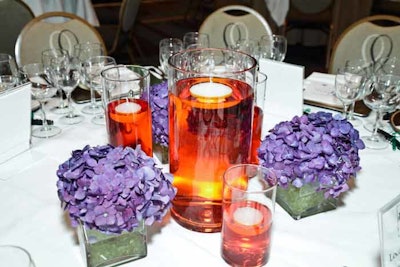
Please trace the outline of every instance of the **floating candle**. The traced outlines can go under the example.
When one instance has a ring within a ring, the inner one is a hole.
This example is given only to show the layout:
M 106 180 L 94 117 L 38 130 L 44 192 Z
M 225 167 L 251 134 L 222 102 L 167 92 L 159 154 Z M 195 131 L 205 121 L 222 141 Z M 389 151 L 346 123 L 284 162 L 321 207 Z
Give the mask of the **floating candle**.
M 138 104 L 131 102 L 125 102 L 120 104 L 115 108 L 116 112 L 121 113 L 136 113 L 140 111 L 141 110 L 141 106 Z
M 211 83 L 199 83 L 194 85 L 190 88 L 190 92 L 192 96 L 196 97 L 200 102 L 205 102 L 216 103 L 223 102 L 228 97 L 232 94 L 232 90 L 229 86 L 219 83 L 215 83 L 209 82 Z
M 243 225 L 249 226 L 254 225 L 259 225 L 261 222 L 263 218 L 262 213 L 258 210 L 254 208 L 250 207 L 240 207 L 242 208 L 237 208 L 234 213 L 233 217 L 235 221 Z

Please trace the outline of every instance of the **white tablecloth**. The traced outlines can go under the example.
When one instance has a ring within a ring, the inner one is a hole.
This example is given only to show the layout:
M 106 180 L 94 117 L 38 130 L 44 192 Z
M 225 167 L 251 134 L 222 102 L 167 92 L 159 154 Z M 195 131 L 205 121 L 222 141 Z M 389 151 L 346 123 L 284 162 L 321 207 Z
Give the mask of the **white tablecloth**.
M 88 115 L 82 124 L 71 126 L 60 125 L 56 115 L 49 113 L 49 119 L 54 119 L 56 124 L 62 126 L 63 132 L 58 136 L 48 139 L 33 138 L 31 149 L 5 163 L 0 166 L 0 244 L 10 244 L 22 246 L 30 252 L 38 267 L 84 267 L 75 234 L 69 225 L 67 217 L 60 206 L 56 186 L 56 168 L 69 157 L 72 150 L 83 148 L 86 144 L 98 145 L 107 143 L 105 127 L 92 124 Z M 281 207 L 277 206 L 272 239 L 272 248 L 269 267 L 379 267 L 379 243 L 377 210 L 400 193 L 400 151 L 393 151 L 388 148 L 384 150 L 362 150 L 360 154 L 362 170 L 356 180 L 354 189 L 346 194 L 343 199 L 344 204 L 335 210 L 305 218 L 297 221 L 291 218 Z M 184 267 L 191 266 L 228 266 L 220 256 L 220 233 L 209 234 L 193 232 L 181 227 L 173 220 L 167 217 L 163 224 L 157 224 L 149 229 L 148 254 L 146 258 L 123 265 L 127 267 L 144 266 Z M 363 128 L 359 127 L 362 135 L 368 134 Z M 83 105 L 75 105 L 79 112 Z
M 92 4 L 90 0 L 24 0 L 29 6 L 33 12 L 36 17 L 46 12 L 58 11 L 62 11 L 75 14 L 86 20 L 94 26 L 99 26 L 99 22 Z

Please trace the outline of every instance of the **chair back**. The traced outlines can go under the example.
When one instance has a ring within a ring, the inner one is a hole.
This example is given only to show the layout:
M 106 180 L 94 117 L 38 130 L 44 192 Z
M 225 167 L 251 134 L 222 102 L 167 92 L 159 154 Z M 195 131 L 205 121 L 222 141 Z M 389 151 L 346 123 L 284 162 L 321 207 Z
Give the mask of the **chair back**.
M 351 25 L 340 35 L 333 48 L 328 71 L 330 73 L 336 73 L 337 69 L 345 65 L 346 61 L 351 60 L 363 59 L 367 61 L 374 62 L 384 57 L 400 55 L 400 17 L 388 15 L 377 15 L 364 18 Z
M 271 35 L 272 33 L 271 29 L 265 18 L 255 10 L 246 6 L 236 5 L 227 5 L 229 6 L 222 7 L 210 14 L 203 22 L 200 27 L 199 32 L 208 34 L 210 41 L 210 47 L 219 48 L 225 48 L 236 43 L 239 39 L 260 39 L 262 35 Z
M 85 20 L 73 14 L 64 12 L 48 12 L 36 17 L 27 24 L 25 26 L 19 35 L 15 47 L 15 53 L 17 64 L 20 66 L 28 63 L 41 62 L 41 52 L 46 49 L 53 48 L 62 48 L 71 52 L 75 44 L 88 42 L 99 43 L 102 45 L 105 52 L 107 51 L 102 38 L 95 28 Z
M 0 2 L 0 34 L 1 38 L 0 47 L 0 52 L 15 56 L 14 52 L 15 44 L 17 40 L 18 36 L 23 28 L 28 22 L 34 18 L 34 15 L 31 9 L 21 0 L 4 0 Z

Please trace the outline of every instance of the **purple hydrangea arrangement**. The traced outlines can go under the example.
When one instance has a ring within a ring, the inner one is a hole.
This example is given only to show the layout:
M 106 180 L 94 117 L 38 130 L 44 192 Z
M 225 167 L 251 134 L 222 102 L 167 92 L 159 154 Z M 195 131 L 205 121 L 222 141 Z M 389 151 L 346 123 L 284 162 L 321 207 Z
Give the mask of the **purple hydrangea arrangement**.
M 161 220 L 167 212 L 176 193 L 176 189 L 172 185 L 172 175 L 168 173 L 164 174 L 155 164 L 154 160 L 142 151 L 140 145 L 134 149 L 130 147 L 114 147 L 110 145 L 91 147 L 87 145 L 81 150 L 72 151 L 72 157 L 60 165 L 57 171 L 58 181 L 57 180 L 58 196 L 64 207 L 68 211 L 73 227 L 77 226 L 80 221 L 90 228 L 104 232 L 119 233 L 123 231 L 132 231 L 142 219 L 148 225 Z
M 169 142 L 168 117 L 168 89 L 167 80 L 162 82 L 151 86 L 150 91 L 150 99 L 152 114 L 152 126 L 153 138 L 154 142 L 164 147 L 168 147 Z
M 286 188 L 291 185 L 298 189 L 306 184 L 317 184 L 316 190 L 324 192 L 325 198 L 336 198 L 342 193 L 349 189 L 347 182 L 351 177 L 355 177 L 357 172 L 361 169 L 360 165 L 359 150 L 364 149 L 365 145 L 359 136 L 359 132 L 345 119 L 340 115 L 334 116 L 330 113 L 324 112 L 318 112 L 300 116 L 295 116 L 291 121 L 287 121 L 277 124 L 263 140 L 258 150 L 258 154 L 261 166 L 272 168 L 277 172 L 278 183 L 280 187 Z

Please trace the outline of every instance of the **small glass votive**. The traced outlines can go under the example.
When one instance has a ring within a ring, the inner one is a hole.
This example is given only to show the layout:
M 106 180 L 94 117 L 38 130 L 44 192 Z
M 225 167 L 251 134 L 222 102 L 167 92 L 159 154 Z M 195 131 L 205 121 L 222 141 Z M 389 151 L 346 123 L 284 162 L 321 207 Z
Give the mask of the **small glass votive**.
M 263 266 L 268 262 L 271 242 L 271 234 L 275 203 L 276 191 L 276 176 L 272 170 L 255 164 L 239 164 L 231 167 L 226 170 L 223 176 L 224 180 L 223 191 L 223 220 L 221 233 L 222 237 L 221 254 L 223 259 L 229 264 L 233 266 Z

